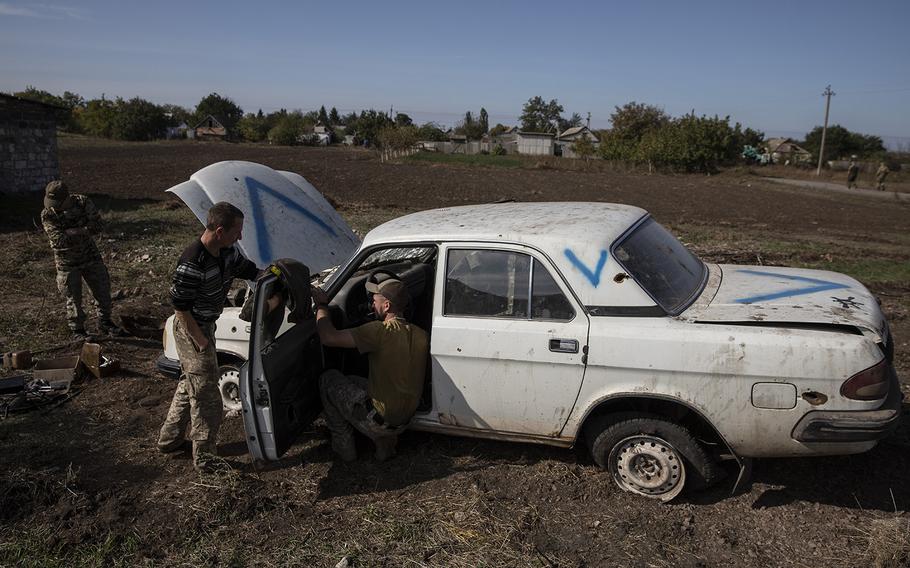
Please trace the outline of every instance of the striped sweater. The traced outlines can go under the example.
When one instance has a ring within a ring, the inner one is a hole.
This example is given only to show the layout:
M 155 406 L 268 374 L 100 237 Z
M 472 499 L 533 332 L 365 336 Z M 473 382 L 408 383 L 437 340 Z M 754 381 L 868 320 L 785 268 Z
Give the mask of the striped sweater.
M 170 295 L 172 305 L 178 311 L 189 311 L 196 321 L 202 323 L 216 321 L 222 312 L 227 295 L 234 277 L 252 280 L 257 276 L 258 270 L 254 263 L 245 258 L 235 246 L 221 249 L 218 257 L 212 256 L 198 238 L 186 248 L 180 258 L 174 273 Z

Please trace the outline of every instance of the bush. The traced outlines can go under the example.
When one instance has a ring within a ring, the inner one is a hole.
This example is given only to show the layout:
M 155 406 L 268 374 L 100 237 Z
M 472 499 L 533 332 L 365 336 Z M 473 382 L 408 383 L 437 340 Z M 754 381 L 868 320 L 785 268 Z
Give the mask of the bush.
M 494 156 L 502 156 L 507 154 L 507 151 L 505 149 L 502 145 L 497 143 L 493 147 L 491 153 Z

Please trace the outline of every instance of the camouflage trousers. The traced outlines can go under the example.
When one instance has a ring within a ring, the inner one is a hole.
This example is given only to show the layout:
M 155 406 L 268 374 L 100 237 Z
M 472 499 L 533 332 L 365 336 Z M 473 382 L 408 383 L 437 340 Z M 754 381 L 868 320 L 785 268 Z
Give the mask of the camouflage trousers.
M 378 424 L 374 419 L 375 411 L 368 393 L 368 378 L 351 375 L 345 375 L 333 368 L 323 372 L 319 379 L 319 387 L 326 424 L 331 433 L 333 449 L 344 456 L 346 451 L 353 451 L 353 429 L 355 428 L 374 442 L 377 448 L 377 458 L 381 460 L 391 456 L 394 450 L 398 435 L 406 429 L 406 425 L 392 428 Z
M 214 337 L 214 323 L 198 324 L 209 341 L 206 348 L 200 351 L 190 336 L 181 318 L 174 318 L 174 337 L 182 371 L 170 408 L 159 435 L 158 446 L 165 451 L 182 443 L 185 430 L 189 424 L 189 438 L 192 442 L 194 466 L 203 467 L 210 458 L 216 455 L 217 436 L 223 417 L 222 401 L 218 385 L 219 374 Z
M 67 319 L 69 328 L 73 331 L 83 331 L 86 317 L 82 302 L 82 280 L 88 285 L 97 306 L 99 320 L 103 325 L 111 322 L 112 305 L 109 273 L 103 261 L 99 258 L 93 261 L 76 266 L 57 266 L 56 282 L 60 293 L 65 297 Z

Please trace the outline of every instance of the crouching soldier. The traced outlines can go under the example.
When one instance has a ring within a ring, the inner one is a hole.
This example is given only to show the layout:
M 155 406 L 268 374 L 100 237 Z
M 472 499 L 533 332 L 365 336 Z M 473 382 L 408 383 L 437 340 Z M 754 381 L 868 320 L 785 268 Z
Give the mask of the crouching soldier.
M 41 220 L 54 254 L 57 275 L 56 280 L 58 288 L 65 298 L 68 326 L 75 340 L 86 339 L 85 321 L 86 317 L 82 302 L 82 280 L 86 282 L 97 304 L 100 333 L 110 335 L 123 335 L 122 330 L 113 323 L 109 273 L 104 263 L 93 237 L 101 231 L 102 223 L 99 213 L 90 199 L 86 195 L 70 194 L 62 180 L 50 181 L 46 187 Z
M 356 459 L 353 429 L 357 429 L 376 443 L 376 460 L 383 461 L 395 455 L 398 434 L 404 430 L 417 408 L 423 390 L 428 350 L 428 337 L 425 331 L 404 319 L 403 314 L 409 300 L 408 292 L 400 280 L 391 278 L 378 283 L 366 282 L 366 290 L 372 297 L 372 309 L 378 320 L 351 329 L 337 330 L 331 320 L 325 292 L 318 288 L 311 289 L 316 306 L 317 330 L 321 343 L 325 346 L 357 348 L 360 353 L 368 354 L 369 378 L 343 374 L 333 368 L 320 375 L 319 386 L 326 422 L 331 434 L 331 447 L 345 462 Z

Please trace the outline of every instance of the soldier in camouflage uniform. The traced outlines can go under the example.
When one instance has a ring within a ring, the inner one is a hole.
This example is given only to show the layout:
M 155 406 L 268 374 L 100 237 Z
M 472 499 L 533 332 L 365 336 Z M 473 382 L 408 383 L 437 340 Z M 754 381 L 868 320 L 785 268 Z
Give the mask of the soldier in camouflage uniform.
M 885 180 L 887 176 L 890 171 L 884 162 L 880 162 L 880 164 L 876 172 L 877 190 L 881 191 L 885 191 Z
M 68 325 L 75 339 L 86 338 L 85 323 L 86 316 L 82 304 L 82 280 L 86 282 L 97 304 L 100 330 L 102 334 L 121 335 L 122 331 L 113 323 L 109 274 L 96 245 L 93 237 L 101 231 L 102 222 L 96 207 L 87 196 L 69 193 L 63 181 L 55 180 L 47 185 L 41 217 L 42 223 L 54 253 L 57 275 L 56 279 L 58 288 L 65 298 Z

